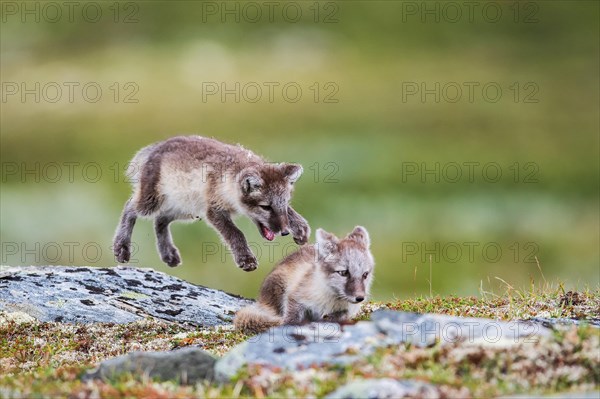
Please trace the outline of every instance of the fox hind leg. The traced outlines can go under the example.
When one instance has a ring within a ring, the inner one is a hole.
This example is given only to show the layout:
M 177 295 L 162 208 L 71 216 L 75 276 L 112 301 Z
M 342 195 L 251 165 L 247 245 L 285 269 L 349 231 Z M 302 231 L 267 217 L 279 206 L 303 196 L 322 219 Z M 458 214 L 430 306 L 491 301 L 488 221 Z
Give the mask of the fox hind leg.
M 129 262 L 131 254 L 131 237 L 137 217 L 137 213 L 134 208 L 131 197 L 125 204 L 113 243 L 113 252 L 118 263 L 125 263 Z
M 177 266 L 181 264 L 181 258 L 178 250 L 172 240 L 171 231 L 170 233 L 169 224 L 175 219 L 171 217 L 162 215 L 163 216 L 157 216 L 154 223 L 155 231 L 157 239 L 157 246 L 162 259 L 168 266 L 173 267 Z

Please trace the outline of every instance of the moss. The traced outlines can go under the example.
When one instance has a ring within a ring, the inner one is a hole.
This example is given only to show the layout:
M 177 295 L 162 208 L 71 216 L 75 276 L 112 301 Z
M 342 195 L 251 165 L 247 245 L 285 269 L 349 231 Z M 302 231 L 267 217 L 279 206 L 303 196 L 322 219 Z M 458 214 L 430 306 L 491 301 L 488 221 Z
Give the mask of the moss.
M 586 326 L 559 332 L 536 343 L 523 343 L 510 348 L 455 344 L 441 347 L 419 348 L 403 345 L 378 350 L 374 354 L 351 365 L 315 368 L 291 372 L 265 367 L 246 368 L 230 383 L 221 385 L 204 383 L 192 387 L 179 385 L 174 382 L 157 382 L 126 376 L 115 382 L 80 382 L 81 375 L 105 359 L 137 350 L 147 351 L 166 350 L 188 346 L 198 346 L 219 357 L 250 336 L 228 328 L 196 329 L 150 319 L 122 325 L 108 324 L 81 325 L 8 321 L 0 326 L 0 396 L 94 396 L 112 398 L 149 396 L 158 398 L 203 397 L 275 396 L 279 397 L 324 396 L 343 384 L 356 379 L 373 378 L 417 379 L 435 384 L 442 397 L 458 397 L 507 395 L 526 392 L 543 394 L 557 391 L 598 389 L 600 385 L 600 361 L 597 354 L 600 349 L 600 331 Z M 486 317 L 508 320 L 555 314 L 561 317 L 598 318 L 600 306 L 600 291 L 565 295 L 560 289 L 550 292 L 513 292 L 502 297 L 485 298 L 467 297 L 422 297 L 408 300 L 369 304 L 358 319 L 366 319 L 376 309 L 389 309 L 413 312 L 430 312 L 469 317 Z

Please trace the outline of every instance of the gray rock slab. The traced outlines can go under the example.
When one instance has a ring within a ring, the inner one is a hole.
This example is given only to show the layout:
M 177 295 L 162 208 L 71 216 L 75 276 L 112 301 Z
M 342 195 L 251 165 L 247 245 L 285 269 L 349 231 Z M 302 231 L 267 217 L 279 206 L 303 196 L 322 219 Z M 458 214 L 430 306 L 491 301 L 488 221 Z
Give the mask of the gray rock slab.
M 418 397 L 419 398 L 439 398 L 441 393 L 432 385 L 417 381 L 408 380 L 378 379 L 367 379 L 363 380 L 353 381 L 339 388 L 326 397 L 330 399 L 362 399 L 366 398 L 373 399 L 388 399 Z
M 103 268 L 48 266 L 46 267 L 11 267 L 0 272 L 0 311 L 25 313 L 43 322 L 91 323 L 98 322 L 126 323 L 150 316 L 172 322 L 189 324 L 195 326 L 213 326 L 231 323 L 234 313 L 252 301 L 217 290 L 191 284 L 185 281 L 155 270 L 126 267 Z
M 526 394 L 502 397 L 498 399 L 596 399 L 600 398 L 600 391 L 596 390 L 597 391 L 581 392 L 563 392 L 554 394 L 544 395 L 536 395 Z
M 530 322 L 537 323 L 545 327 L 550 328 L 557 330 L 569 329 L 573 326 L 579 326 L 586 325 L 591 327 L 600 328 L 600 318 L 595 318 L 579 320 L 575 319 L 565 318 L 553 318 L 535 317 L 528 320 Z
M 548 335 L 551 331 L 537 323 L 526 321 L 507 322 L 481 318 L 470 318 L 433 314 L 422 314 L 381 310 L 373 313 L 371 319 L 393 344 L 403 342 L 422 347 L 430 346 L 439 341 L 444 344 L 460 342 L 470 344 L 487 344 L 492 345 L 499 344 L 506 345 L 534 339 L 542 335 Z
M 94 379 L 113 380 L 125 374 L 139 376 L 145 376 L 158 381 L 173 381 L 183 384 L 192 384 L 204 380 L 212 380 L 215 358 L 206 352 L 197 348 L 184 348 L 168 352 L 134 352 L 102 362 L 94 371 L 90 372 L 83 377 L 84 381 Z
M 230 379 L 245 365 L 256 364 L 278 367 L 292 370 L 313 365 L 332 364 L 349 364 L 374 352 L 376 348 L 407 343 L 422 347 L 433 345 L 437 342 L 447 344 L 460 342 L 468 344 L 509 346 L 521 342 L 535 342 L 542 336 L 550 335 L 551 330 L 534 323 L 524 322 L 504 322 L 487 319 L 467 318 L 428 314 L 421 314 L 390 311 L 378 311 L 373 313 L 371 321 L 362 321 L 352 325 L 341 325 L 333 323 L 313 323 L 301 326 L 284 326 L 275 328 L 256 336 L 236 347 L 215 364 L 216 379 L 223 381 Z
M 215 371 L 217 380 L 225 381 L 233 377 L 245 364 L 255 364 L 270 365 L 290 369 L 295 369 L 299 367 L 307 367 L 314 364 L 318 365 L 326 363 L 335 364 L 348 364 L 372 353 L 378 342 L 385 340 L 385 336 L 379 332 L 372 322 L 360 322 L 356 324 L 342 327 L 335 323 L 313 323 L 301 326 L 285 326 L 274 328 L 262 334 L 253 337 L 247 341 L 235 347 L 217 362 Z

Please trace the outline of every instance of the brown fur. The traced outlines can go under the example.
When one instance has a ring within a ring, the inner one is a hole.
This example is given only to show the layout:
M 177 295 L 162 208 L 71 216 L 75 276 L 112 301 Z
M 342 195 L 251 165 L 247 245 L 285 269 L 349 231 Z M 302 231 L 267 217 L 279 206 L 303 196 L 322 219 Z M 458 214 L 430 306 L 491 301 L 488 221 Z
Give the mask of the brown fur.
M 244 308 L 237 312 L 234 321 L 234 325 L 236 329 L 250 333 L 258 333 L 283 324 L 283 319 L 272 309 L 259 303 Z
M 317 243 L 311 246 L 305 246 L 283 259 L 267 276 L 261 286 L 257 303 L 239 311 L 234 320 L 235 327 L 241 330 L 256 333 L 277 325 L 290 324 L 300 324 L 325 318 L 329 321 L 343 321 L 355 315 L 361 307 L 357 304 L 366 298 L 371 284 L 374 262 L 369 250 L 370 243 L 366 229 L 357 226 L 350 235 L 340 240 L 321 229 L 317 230 Z M 349 274 L 342 278 L 339 271 L 345 271 Z M 361 297 L 360 301 L 355 299 Z
M 245 214 L 253 220 L 261 232 L 266 228 L 274 235 L 278 233 L 285 235 L 291 232 L 296 243 L 302 245 L 306 243 L 310 234 L 308 223 L 289 204 L 294 183 L 302 172 L 301 166 L 293 164 L 270 164 L 257 155 L 242 147 L 223 143 L 214 139 L 197 136 L 179 136 L 145 147 L 134 156 L 128 173 L 133 182 L 134 190 L 132 197 L 126 203 L 114 238 L 113 249 L 118 262 L 127 263 L 130 257 L 131 236 L 137 216 L 146 216 L 154 219 L 157 244 L 162 260 L 170 266 L 178 266 L 181 262 L 179 252 L 172 242 L 169 224 L 177 220 L 193 220 L 204 219 L 217 230 L 231 250 L 237 265 L 246 271 L 254 270 L 258 264 L 243 234 L 233 223 L 232 218 L 237 213 Z M 271 209 L 264 211 L 266 203 Z

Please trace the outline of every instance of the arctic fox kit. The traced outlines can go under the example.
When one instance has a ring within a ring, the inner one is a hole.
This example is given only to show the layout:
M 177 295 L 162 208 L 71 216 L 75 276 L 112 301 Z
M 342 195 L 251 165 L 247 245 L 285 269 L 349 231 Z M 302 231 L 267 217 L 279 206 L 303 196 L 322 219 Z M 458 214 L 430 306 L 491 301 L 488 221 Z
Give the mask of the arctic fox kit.
M 250 151 L 239 146 L 225 144 L 214 139 L 197 136 L 179 136 L 144 147 L 132 159 L 127 172 L 133 186 L 133 196 L 126 202 L 114 239 L 113 250 L 118 263 L 127 263 L 130 258 L 131 235 L 138 216 L 153 218 L 157 241 L 157 246 L 163 261 L 171 267 L 181 264 L 180 254 L 172 241 L 169 224 L 176 220 L 193 221 L 203 219 L 218 231 L 224 241 L 232 251 L 236 264 L 245 271 L 253 271 L 258 264 L 243 234 L 231 220 L 235 214 L 247 215 L 256 225 L 263 238 L 272 241 L 276 234 L 287 235 L 291 232 L 296 243 L 302 245 L 308 241 L 310 229 L 305 219 L 289 206 L 294 184 L 304 171 L 300 165 L 286 163 L 270 164 Z
M 321 229 L 316 230 L 316 245 L 304 246 L 284 259 L 272 270 L 263 283 L 256 303 L 238 311 L 234 320 L 235 328 L 251 332 L 261 332 L 271 327 L 286 324 L 301 324 L 305 322 L 321 320 L 325 317 L 332 321 L 343 321 L 351 318 L 359 312 L 361 304 L 368 296 L 373 277 L 374 261 L 369 249 L 370 245 L 369 235 L 365 228 L 358 226 L 346 237 L 341 239 Z

